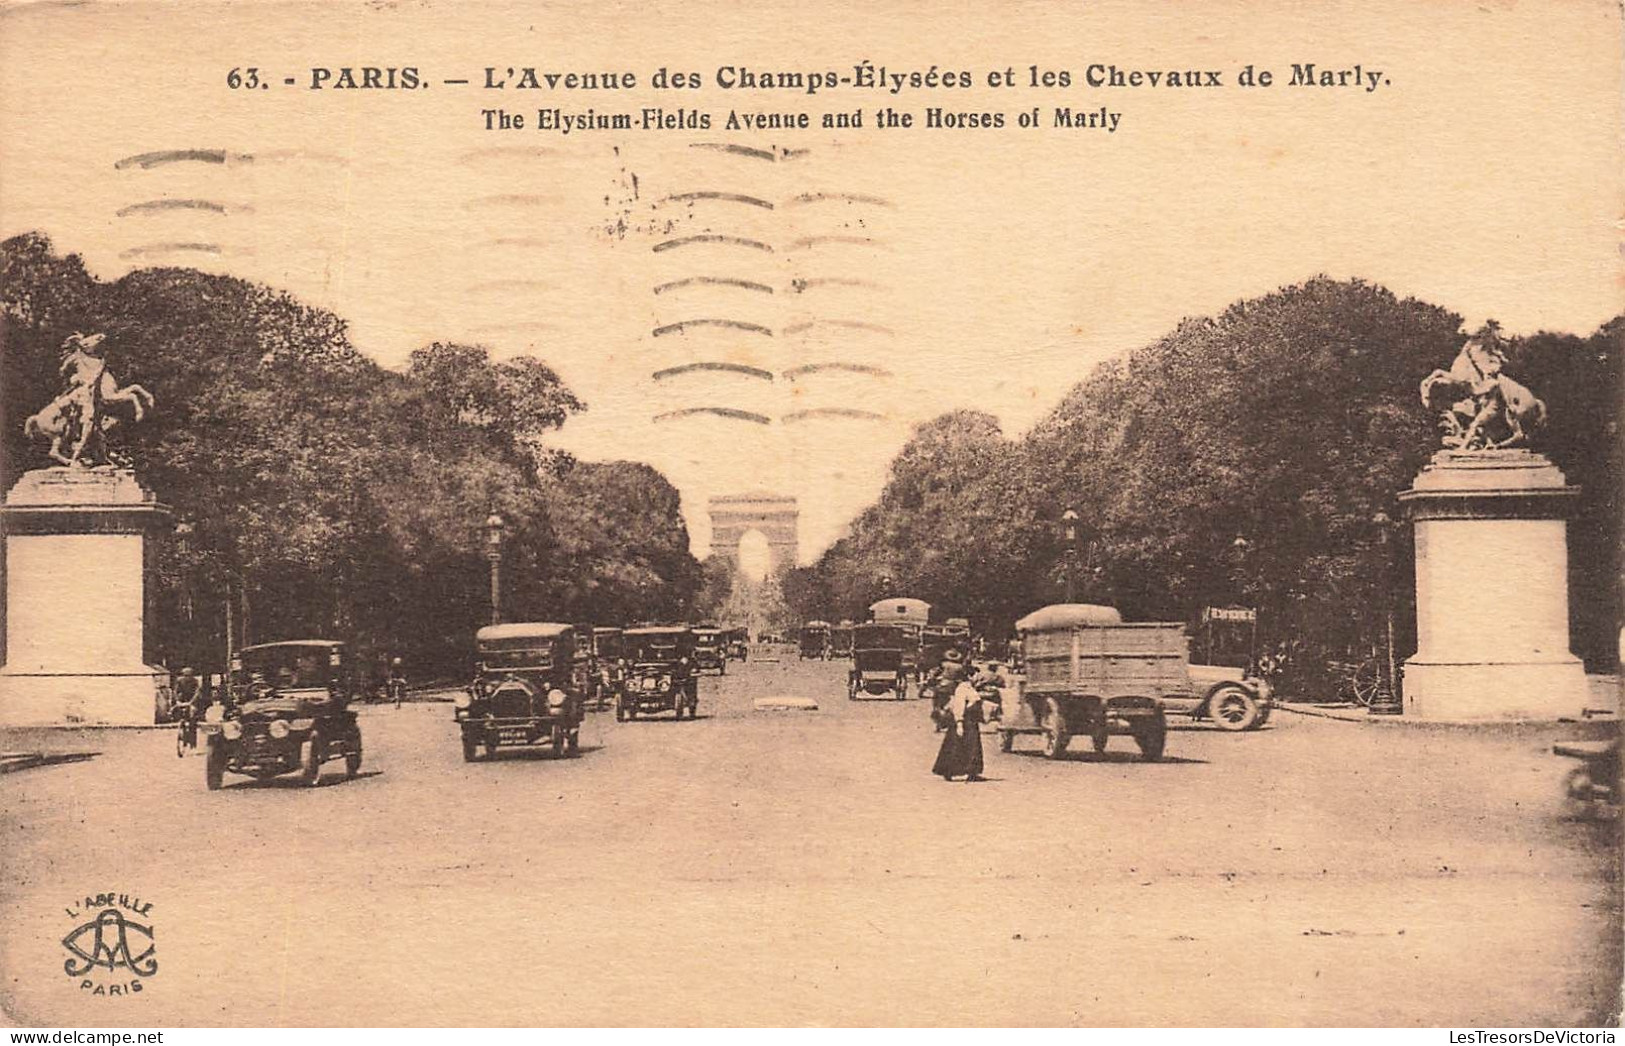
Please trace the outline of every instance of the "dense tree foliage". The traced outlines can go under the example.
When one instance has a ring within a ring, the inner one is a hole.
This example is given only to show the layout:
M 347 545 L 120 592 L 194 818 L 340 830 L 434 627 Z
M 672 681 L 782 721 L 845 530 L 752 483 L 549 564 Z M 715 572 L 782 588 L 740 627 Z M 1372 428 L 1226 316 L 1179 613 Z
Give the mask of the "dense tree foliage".
M 692 599 L 700 580 L 673 488 L 652 468 L 630 463 L 577 464 L 546 441 L 582 405 L 547 366 L 529 357 L 493 362 L 483 347 L 437 343 L 415 351 L 405 374 L 384 370 L 354 350 L 341 319 L 263 286 L 186 269 L 139 270 L 108 284 L 90 277 L 76 256 L 59 257 L 42 236 L 28 234 L 0 244 L 0 364 L 8 477 L 41 460 L 23 436 L 21 421 L 58 392 L 58 347 L 74 331 L 107 333 L 111 371 L 123 382 L 139 382 L 158 398 L 149 418 L 118 433 L 141 476 L 189 529 L 162 546 L 156 657 L 215 666 L 221 660 L 228 600 L 238 634 L 255 641 L 318 633 L 351 637 L 372 657 L 398 652 L 418 674 L 454 669 L 489 610 L 483 522 L 494 511 L 507 522 L 503 559 L 504 612 L 509 619 L 609 621 L 678 615 Z
M 1463 342 L 1459 316 L 1368 284 L 1320 278 L 1232 306 L 1217 317 L 1186 320 L 1163 339 L 1095 369 L 1022 441 L 1007 440 L 987 415 L 957 411 L 921 426 L 897 457 L 882 496 L 813 567 L 786 578 L 785 592 L 800 617 L 857 617 L 881 594 L 912 594 L 999 635 L 1023 612 L 1062 598 L 1068 558 L 1058 518 L 1070 506 L 1081 516 L 1072 567 L 1077 599 L 1116 605 L 1131 619 L 1193 620 L 1204 605 L 1258 607 L 1264 639 L 1310 641 L 1327 657 L 1355 656 L 1383 640 L 1391 611 L 1403 658 L 1413 621 L 1410 539 L 1397 498 L 1437 447 L 1436 418 L 1419 403 L 1418 382 L 1435 367 L 1447 366 Z M 1617 426 L 1621 321 L 1587 339 L 1544 334 L 1512 342 L 1509 371 L 1548 400 L 1553 423 L 1535 441 L 1585 489 L 1572 540 L 1576 643 L 1594 663 L 1610 663 L 1619 616 L 1620 454 Z

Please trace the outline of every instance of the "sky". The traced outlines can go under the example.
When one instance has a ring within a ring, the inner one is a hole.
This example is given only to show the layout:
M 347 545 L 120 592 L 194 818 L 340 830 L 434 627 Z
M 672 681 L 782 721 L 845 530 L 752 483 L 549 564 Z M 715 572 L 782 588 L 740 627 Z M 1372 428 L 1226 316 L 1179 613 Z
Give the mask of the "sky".
M 558 438 L 579 457 L 649 460 L 678 484 L 697 552 L 705 552 L 707 497 L 765 490 L 798 497 L 804 561 L 815 557 L 875 495 L 911 426 L 951 408 L 982 408 L 1019 435 L 1098 362 L 1152 341 L 1180 321 L 1318 274 L 1364 278 L 1520 334 L 1546 328 L 1586 334 L 1621 310 L 1621 51 L 1618 7 L 1590 2 L 1206 4 L 1199 15 L 1137 3 L 916 3 L 454 4 L 145 3 L 11 6 L 0 17 L 0 236 L 39 229 L 106 279 L 146 264 L 186 264 L 268 282 L 346 317 L 355 346 L 391 368 L 435 339 L 544 358 L 590 406 Z M 847 72 L 864 60 L 892 70 L 970 70 L 969 89 L 726 91 L 711 80 L 718 66 Z M 537 109 L 637 113 L 646 106 L 711 114 L 711 130 L 535 131 Z M 638 74 L 634 91 L 483 90 L 485 67 Z M 1217 90 L 1088 87 L 1087 68 L 1217 69 L 1228 86 Z M 415 66 L 428 89 L 310 91 L 311 69 Z M 875 111 L 887 105 L 923 120 L 927 107 L 1004 114 L 1006 128 L 877 128 Z M 1288 87 L 1292 63 L 1381 73 L 1378 87 Z M 811 130 L 729 131 L 720 126 L 728 112 L 811 114 Z M 1056 106 L 1120 114 L 1116 131 L 1050 127 Z M 701 89 L 657 91 L 645 85 L 658 67 L 701 73 Z M 225 163 L 128 161 L 147 153 L 222 149 Z M 486 130 L 482 109 L 501 107 L 528 120 L 524 130 Z M 1030 65 L 1071 73 L 1067 89 L 1026 86 Z M 1268 89 L 1229 87 L 1248 63 L 1283 80 Z M 252 65 L 271 87 L 232 90 L 226 74 Z M 819 116 L 857 111 L 863 127 L 824 131 Z M 985 73 L 1008 67 L 1020 86 L 988 88 Z M 1035 105 L 1043 127 L 1014 126 Z

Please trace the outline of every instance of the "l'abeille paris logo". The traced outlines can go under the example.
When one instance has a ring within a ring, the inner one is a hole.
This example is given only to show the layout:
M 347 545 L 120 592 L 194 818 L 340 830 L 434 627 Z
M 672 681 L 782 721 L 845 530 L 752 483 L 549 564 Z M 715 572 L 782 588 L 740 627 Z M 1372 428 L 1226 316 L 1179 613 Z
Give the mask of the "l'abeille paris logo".
M 104 893 L 85 897 L 80 905 L 65 910 L 77 925 L 60 942 L 69 954 L 63 966 L 67 975 L 80 980 L 79 989 L 94 995 L 113 996 L 133 994 L 142 990 L 142 980 L 157 973 L 153 927 L 149 917 L 153 905 L 132 895 Z

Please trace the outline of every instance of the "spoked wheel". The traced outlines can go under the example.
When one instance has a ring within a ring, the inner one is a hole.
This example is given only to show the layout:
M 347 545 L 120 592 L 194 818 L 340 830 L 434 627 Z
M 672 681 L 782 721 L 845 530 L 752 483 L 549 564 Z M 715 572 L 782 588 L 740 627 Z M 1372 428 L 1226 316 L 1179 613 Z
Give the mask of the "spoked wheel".
M 1134 730 L 1134 738 L 1141 751 L 1143 761 L 1155 762 L 1161 760 L 1164 752 L 1167 732 L 1166 720 L 1159 718 L 1143 725 L 1137 725 Z
M 1052 700 L 1047 707 L 1043 722 L 1043 753 L 1048 759 L 1060 759 L 1065 752 L 1070 738 L 1064 713 L 1058 703 Z
M 1389 691 L 1380 660 L 1371 657 L 1356 666 L 1349 683 L 1348 691 L 1357 704 L 1368 707 L 1387 698 Z
M 1208 707 L 1209 715 L 1219 728 L 1228 731 L 1241 731 L 1249 729 L 1258 724 L 1260 717 L 1258 703 L 1252 694 L 1240 687 L 1224 687 L 1211 696 Z
M 207 789 L 211 791 L 218 790 L 222 787 L 227 758 L 224 746 L 217 742 L 210 742 L 207 748 L 205 772 Z
M 320 747 L 321 743 L 319 735 L 313 731 L 308 739 L 300 747 L 300 779 L 305 785 L 313 787 L 319 783 L 321 770 L 321 756 Z

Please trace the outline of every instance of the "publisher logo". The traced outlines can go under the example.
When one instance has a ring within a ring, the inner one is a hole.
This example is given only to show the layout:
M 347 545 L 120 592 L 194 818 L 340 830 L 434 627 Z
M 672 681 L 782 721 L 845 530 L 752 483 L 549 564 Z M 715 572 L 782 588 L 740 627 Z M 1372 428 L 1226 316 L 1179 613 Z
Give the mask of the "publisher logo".
M 128 894 L 100 894 L 85 897 L 80 905 L 65 909 L 76 924 L 60 941 L 67 954 L 64 964 L 65 974 L 80 981 L 81 990 L 100 997 L 133 994 L 142 990 L 142 980 L 154 975 L 158 968 L 153 926 L 150 917 L 152 904 Z

